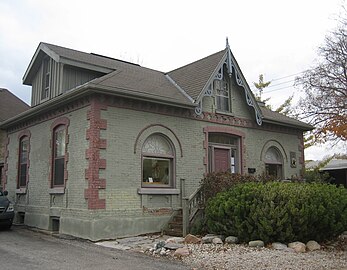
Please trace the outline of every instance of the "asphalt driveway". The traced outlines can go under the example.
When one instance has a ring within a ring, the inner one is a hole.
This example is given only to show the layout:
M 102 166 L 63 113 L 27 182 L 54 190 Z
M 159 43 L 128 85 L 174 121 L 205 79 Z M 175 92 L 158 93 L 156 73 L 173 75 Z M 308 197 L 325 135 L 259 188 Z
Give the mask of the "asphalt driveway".
M 94 269 L 101 270 L 105 269 L 134 270 L 139 269 L 143 270 L 150 269 L 171 270 L 186 269 L 190 268 L 176 261 L 170 261 L 166 259 L 154 258 L 143 254 L 130 251 L 124 251 L 98 246 L 91 242 L 78 239 L 68 239 L 60 238 L 39 232 L 33 231 L 22 226 L 13 226 L 10 231 L 0 230 L 0 252 L 1 256 L 0 269 L 20 270 L 35 269 L 79 269 L 83 270 Z

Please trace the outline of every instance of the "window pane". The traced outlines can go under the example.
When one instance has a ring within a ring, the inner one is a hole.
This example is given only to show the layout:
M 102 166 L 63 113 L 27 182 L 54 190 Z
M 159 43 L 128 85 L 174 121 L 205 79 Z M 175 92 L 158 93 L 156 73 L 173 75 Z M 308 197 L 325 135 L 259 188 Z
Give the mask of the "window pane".
M 24 187 L 26 186 L 26 182 L 27 168 L 27 164 L 25 163 L 26 164 L 21 164 L 20 167 L 19 181 L 19 185 L 20 187 Z
M 23 140 L 21 141 L 20 158 L 20 163 L 27 163 L 27 159 L 28 145 L 28 140 Z
M 64 158 L 57 158 L 59 159 L 55 159 L 54 164 L 54 185 L 63 185 L 64 183 Z
M 173 155 L 173 152 L 170 145 L 166 139 L 162 136 L 158 135 L 153 135 L 148 138 L 147 139 L 144 144 L 142 150 L 143 153 L 150 154 L 169 155 Z
M 267 163 L 276 164 L 282 164 L 282 159 L 281 155 L 276 148 L 272 147 L 268 149 L 265 155 L 265 160 L 263 160 Z
M 58 129 L 55 133 L 55 157 L 60 157 L 65 156 L 65 129 Z
M 145 158 L 147 157 L 143 158 L 143 182 L 147 184 L 155 183 L 158 184 L 164 184 L 168 185 L 170 183 L 171 177 L 171 159 Z
M 209 142 L 217 143 L 221 144 L 232 145 L 236 145 L 236 138 L 228 135 L 223 134 L 219 134 L 209 133 L 209 137 L 208 138 Z

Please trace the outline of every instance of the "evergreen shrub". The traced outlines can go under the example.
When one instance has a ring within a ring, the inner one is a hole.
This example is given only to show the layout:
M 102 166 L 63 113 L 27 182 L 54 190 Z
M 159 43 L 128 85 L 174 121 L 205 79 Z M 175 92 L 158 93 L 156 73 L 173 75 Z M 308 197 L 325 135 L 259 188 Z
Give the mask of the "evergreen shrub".
M 273 181 L 273 179 L 269 176 L 264 175 L 260 175 L 256 177 L 252 175 L 233 174 L 229 172 L 214 172 L 206 175 L 202 180 L 200 184 L 206 201 L 210 198 L 215 197 L 218 193 L 229 190 L 229 189 L 237 184 L 251 182 L 264 182 Z
M 327 184 L 315 183 L 294 183 L 272 182 L 265 183 L 257 182 L 240 183 L 227 191 L 220 193 L 215 197 L 208 201 L 205 213 L 208 230 L 212 233 L 237 236 L 243 242 L 260 239 L 267 243 L 278 241 L 286 243 L 294 241 L 307 241 L 312 240 L 321 241 L 333 238 L 342 232 L 347 229 L 347 191 L 346 189 Z

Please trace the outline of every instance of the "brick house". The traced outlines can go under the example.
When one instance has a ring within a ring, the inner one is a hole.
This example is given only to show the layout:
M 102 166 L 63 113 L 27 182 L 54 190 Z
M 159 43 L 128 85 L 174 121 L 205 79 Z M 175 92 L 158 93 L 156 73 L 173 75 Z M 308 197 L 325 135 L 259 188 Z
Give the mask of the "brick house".
M 271 111 L 257 103 L 228 45 L 225 49 L 190 64 L 166 73 L 142 67 L 135 64 L 91 53 L 86 53 L 50 44 L 40 43 L 23 78 L 23 84 L 32 86 L 32 98 L 30 110 L 1 124 L 2 128 L 7 130 L 6 163 L 3 185 L 16 205 L 17 221 L 31 226 L 95 240 L 157 232 L 163 229 L 173 214 L 182 207 L 182 197 L 191 195 L 198 189 L 201 178 L 207 172 L 228 170 L 233 173 L 252 174 L 268 173 L 282 179 L 300 176 L 304 165 L 303 132 L 312 129 L 310 125 Z
M 17 115 L 30 108 L 27 104 L 13 94 L 7 89 L 4 88 L 0 88 L 0 124 L 6 120 Z M 4 165 L 5 153 L 4 153 L 6 141 L 6 134 L 5 130 L 0 129 L 0 191 L 2 188 L 2 182 L 4 171 Z

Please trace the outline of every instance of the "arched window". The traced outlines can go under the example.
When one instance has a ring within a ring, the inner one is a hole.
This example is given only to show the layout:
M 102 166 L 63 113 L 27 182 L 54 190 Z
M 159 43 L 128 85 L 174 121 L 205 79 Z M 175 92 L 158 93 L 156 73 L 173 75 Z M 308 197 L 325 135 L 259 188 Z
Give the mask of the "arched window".
M 63 186 L 64 184 L 64 172 L 65 166 L 66 144 L 66 126 L 64 125 L 60 125 L 53 129 L 53 146 L 52 161 L 53 165 L 52 176 L 52 187 L 57 186 Z
M 282 179 L 282 172 L 283 160 L 282 156 L 280 152 L 277 148 L 273 147 L 270 147 L 266 152 L 264 158 L 266 173 L 268 175 L 273 176 L 277 179 Z
M 28 173 L 28 162 L 29 156 L 28 158 L 29 148 L 29 140 L 28 136 L 24 136 L 20 138 L 19 145 L 19 154 L 18 171 L 18 175 L 17 188 L 22 188 L 26 187 L 27 183 Z
M 174 169 L 175 155 L 174 150 L 172 144 L 169 139 L 164 136 L 160 134 L 153 134 L 147 138 L 143 145 L 142 150 L 142 187 L 162 187 L 173 187 L 174 179 Z

